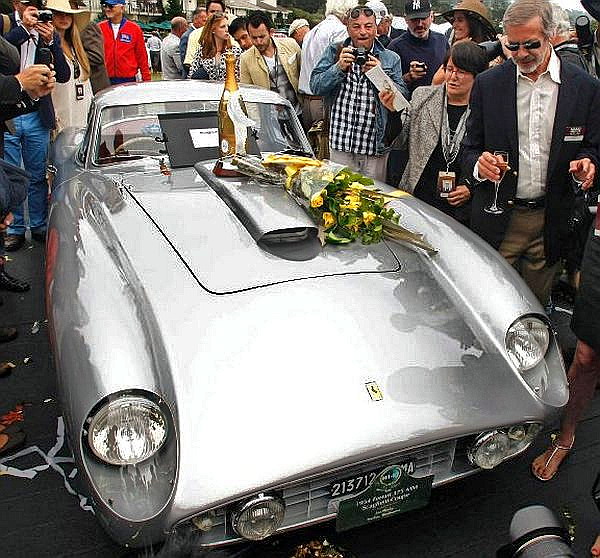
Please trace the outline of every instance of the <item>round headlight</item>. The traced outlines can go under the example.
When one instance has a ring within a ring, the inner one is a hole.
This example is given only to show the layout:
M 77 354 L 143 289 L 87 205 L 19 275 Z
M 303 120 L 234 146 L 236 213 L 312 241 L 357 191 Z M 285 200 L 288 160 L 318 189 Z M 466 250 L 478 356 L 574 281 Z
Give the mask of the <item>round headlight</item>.
M 550 333 L 547 325 L 541 319 L 531 316 L 517 319 L 509 328 L 506 337 L 506 347 L 509 355 L 514 364 L 522 371 L 528 370 L 536 366 L 544 357 L 548 349 L 550 338 Z
M 91 420 L 88 432 L 88 442 L 94 454 L 102 460 L 113 465 L 131 465 L 144 461 L 156 453 L 165 442 L 167 431 L 167 422 L 159 407 L 153 402 L 145 398 L 137 396 L 124 396 L 108 403 L 97 412 Z
M 246 502 L 233 514 L 232 521 L 232 527 L 240 536 L 246 539 L 255 541 L 265 539 L 274 533 L 279 527 L 283 521 L 285 509 L 285 505 L 282 499 L 276 496 L 261 494 L 256 497 Z
M 492 431 L 479 436 L 469 451 L 468 456 L 472 463 L 484 469 L 492 469 L 501 463 L 507 455 L 510 443 L 506 433 L 499 431 Z

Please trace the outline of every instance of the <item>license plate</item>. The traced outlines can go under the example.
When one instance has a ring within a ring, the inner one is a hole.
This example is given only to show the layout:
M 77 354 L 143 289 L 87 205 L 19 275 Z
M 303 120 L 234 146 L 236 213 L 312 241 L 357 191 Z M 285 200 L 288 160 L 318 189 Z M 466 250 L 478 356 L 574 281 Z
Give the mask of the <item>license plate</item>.
M 363 491 L 370 485 L 375 478 L 383 469 L 383 467 L 376 469 L 339 480 L 330 484 L 329 488 L 330 498 L 339 498 Z M 399 466 L 406 474 L 411 475 L 415 472 L 415 462 L 411 460 L 400 464 Z
M 368 524 L 372 522 L 426 506 L 429 501 L 434 475 L 416 478 L 405 472 L 405 464 L 398 464 L 386 467 L 377 474 L 367 488 L 359 493 L 340 499 L 336 519 L 336 531 L 343 531 Z

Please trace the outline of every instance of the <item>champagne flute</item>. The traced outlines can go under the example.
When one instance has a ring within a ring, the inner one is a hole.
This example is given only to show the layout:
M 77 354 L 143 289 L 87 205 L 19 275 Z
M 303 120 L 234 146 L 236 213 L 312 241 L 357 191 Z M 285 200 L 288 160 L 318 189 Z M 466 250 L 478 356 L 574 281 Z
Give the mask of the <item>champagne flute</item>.
M 495 189 L 494 199 L 492 204 L 488 207 L 483 208 L 485 211 L 492 214 L 502 214 L 505 210 L 497 205 L 498 194 L 499 184 L 503 179 L 508 168 L 508 153 L 505 151 L 494 151 L 493 153 L 496 158 L 498 167 L 500 171 L 500 176 L 498 180 L 494 181 Z

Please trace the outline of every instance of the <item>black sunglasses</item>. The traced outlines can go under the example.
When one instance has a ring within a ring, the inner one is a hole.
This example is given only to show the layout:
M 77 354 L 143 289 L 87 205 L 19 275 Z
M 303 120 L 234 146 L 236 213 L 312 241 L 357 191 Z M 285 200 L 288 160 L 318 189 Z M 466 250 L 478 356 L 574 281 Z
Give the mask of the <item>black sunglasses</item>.
M 77 58 L 74 57 L 72 61 L 73 63 L 73 67 L 74 79 L 79 79 L 79 78 L 81 74 L 80 66 L 78 62 Z
M 349 16 L 351 19 L 355 19 L 359 17 L 361 13 L 368 17 L 374 16 L 374 11 L 369 7 L 363 6 L 359 6 L 354 8 L 349 11 Z
M 517 42 L 515 43 L 511 42 L 505 45 L 509 51 L 514 52 L 518 51 L 521 46 L 528 50 L 537 49 L 541 47 L 541 40 L 532 40 L 534 41 L 529 41 L 521 43 Z

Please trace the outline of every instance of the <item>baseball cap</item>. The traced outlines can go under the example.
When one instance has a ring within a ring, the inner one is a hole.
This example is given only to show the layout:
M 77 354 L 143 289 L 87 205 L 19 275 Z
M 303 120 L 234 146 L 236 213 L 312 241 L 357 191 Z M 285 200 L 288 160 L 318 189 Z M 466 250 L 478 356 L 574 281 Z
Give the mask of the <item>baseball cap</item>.
M 405 4 L 405 19 L 423 19 L 429 17 L 432 9 L 429 0 L 408 0 Z
M 288 36 L 290 36 L 291 37 L 295 31 L 304 26 L 309 26 L 309 22 L 305 19 L 296 19 L 289 25 Z
M 382 1 L 378 0 L 370 0 L 364 5 L 372 9 L 375 15 L 376 19 L 376 23 L 379 24 L 383 19 L 389 15 L 388 9 Z
M 125 5 L 125 0 L 102 0 L 101 4 L 105 4 L 113 6 L 116 5 Z

